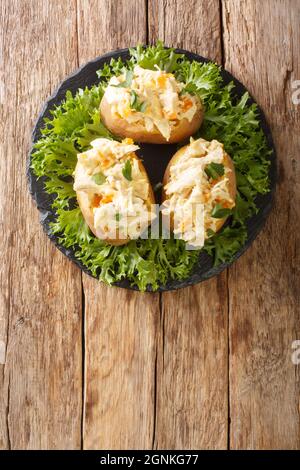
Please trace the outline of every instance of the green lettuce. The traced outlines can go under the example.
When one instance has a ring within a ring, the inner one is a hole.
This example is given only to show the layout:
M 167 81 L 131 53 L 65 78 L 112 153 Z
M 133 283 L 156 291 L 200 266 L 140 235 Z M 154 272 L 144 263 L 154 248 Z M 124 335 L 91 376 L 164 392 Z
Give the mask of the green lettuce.
M 77 154 L 89 148 L 91 141 L 97 137 L 115 138 L 106 128 L 100 120 L 99 105 L 108 81 L 114 75 L 118 75 L 132 69 L 137 64 L 145 68 L 153 69 L 157 66 L 166 71 L 174 73 L 177 79 L 185 83 L 185 90 L 201 97 L 205 107 L 205 117 L 203 125 L 200 130 L 194 137 L 202 137 L 208 140 L 216 139 L 223 142 L 226 150 L 234 160 L 237 177 L 237 196 L 236 205 L 228 225 L 207 240 L 203 249 L 213 257 L 215 266 L 232 260 L 247 239 L 246 220 L 257 211 L 255 200 L 258 194 L 264 194 L 269 191 L 269 150 L 258 119 L 257 105 L 249 104 L 247 92 L 237 101 L 235 97 L 233 83 L 224 86 L 219 67 L 212 63 L 200 63 L 187 60 L 184 55 L 175 53 L 174 49 L 165 49 L 162 43 L 158 41 L 157 45 L 145 47 L 139 46 L 130 50 L 130 58 L 124 62 L 120 59 L 114 59 L 97 72 L 99 83 L 90 88 L 80 89 L 74 96 L 67 90 L 65 100 L 51 111 L 51 117 L 46 119 L 39 139 L 34 145 L 30 166 L 37 177 L 46 177 L 45 191 L 53 196 L 53 209 L 57 218 L 51 225 L 52 233 L 58 236 L 60 244 L 75 251 L 75 255 L 91 272 L 94 276 L 109 284 L 126 279 L 143 292 L 149 287 L 154 291 L 169 280 L 181 280 L 188 277 L 199 257 L 199 251 L 187 250 L 184 242 L 173 238 L 166 240 L 162 236 L 158 239 L 141 239 L 130 241 L 127 245 L 114 247 L 94 237 L 84 220 L 76 201 L 72 177 L 77 159 Z

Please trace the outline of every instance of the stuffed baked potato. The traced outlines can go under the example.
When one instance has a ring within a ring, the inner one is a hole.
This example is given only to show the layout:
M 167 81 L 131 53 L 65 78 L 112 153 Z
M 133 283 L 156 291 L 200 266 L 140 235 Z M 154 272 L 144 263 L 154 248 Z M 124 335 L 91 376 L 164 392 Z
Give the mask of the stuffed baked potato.
M 190 144 L 181 148 L 171 159 L 164 175 L 163 184 L 163 218 L 169 217 L 170 227 L 174 234 L 196 248 L 201 248 L 204 244 L 205 240 L 221 229 L 235 204 L 236 192 L 236 182 L 234 164 L 230 157 L 225 151 L 222 144 L 215 140 L 210 142 L 203 139 L 191 140 Z
M 156 216 L 151 207 L 155 202 L 152 189 L 146 172 L 142 163 L 134 153 L 139 147 L 133 144 L 132 139 L 125 139 L 122 143 L 104 138 L 99 138 L 91 142 L 92 149 L 78 155 L 78 160 L 74 174 L 74 188 L 76 192 L 79 205 L 85 220 L 95 236 L 113 245 L 119 245 L 126 244 L 129 240 L 138 238 Z

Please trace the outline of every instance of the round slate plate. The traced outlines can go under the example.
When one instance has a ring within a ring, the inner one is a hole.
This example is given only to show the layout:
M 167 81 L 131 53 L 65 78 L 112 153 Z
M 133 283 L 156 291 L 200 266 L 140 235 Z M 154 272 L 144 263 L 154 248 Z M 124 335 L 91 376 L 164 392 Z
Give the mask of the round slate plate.
M 205 253 L 201 253 L 198 261 L 188 279 L 180 281 L 170 280 L 166 285 L 159 287 L 160 291 L 172 290 L 192 285 L 200 282 L 218 274 L 235 261 L 251 244 L 262 228 L 271 209 L 276 182 L 276 155 L 271 133 L 263 113 L 259 108 L 259 118 L 269 146 L 272 151 L 269 175 L 271 184 L 271 190 L 267 195 L 257 197 L 257 204 L 260 211 L 248 221 L 248 237 L 246 243 L 236 254 L 232 262 L 213 267 L 212 258 Z M 50 117 L 50 111 L 55 105 L 59 105 L 65 98 L 66 91 L 70 90 L 73 94 L 80 88 L 89 87 L 98 82 L 96 71 L 100 69 L 113 58 L 121 57 L 124 61 L 129 58 L 129 49 L 123 49 L 105 54 L 89 62 L 64 80 L 55 92 L 45 104 L 39 116 L 33 132 L 33 143 L 37 141 L 41 135 L 40 131 L 43 126 L 44 117 Z M 41 223 L 45 231 L 58 248 L 69 258 L 79 266 L 83 271 L 92 276 L 91 272 L 75 258 L 73 249 L 67 249 L 59 244 L 58 237 L 52 234 L 48 224 L 55 219 L 55 213 L 51 207 L 52 197 L 45 192 L 43 178 L 37 180 L 30 167 L 32 149 L 29 154 L 27 170 L 30 191 L 41 214 Z M 168 162 L 176 150 L 176 145 L 161 145 L 141 144 L 140 153 L 143 157 L 145 166 L 153 186 L 161 181 Z M 222 69 L 221 73 L 225 84 L 233 81 L 235 85 L 234 93 L 238 99 L 247 91 L 245 87 L 227 71 Z M 201 62 L 208 62 L 209 60 L 198 55 L 181 49 L 176 49 L 176 53 L 183 53 L 190 60 L 195 60 Z M 115 284 L 124 288 L 137 290 L 136 286 L 132 288 L 126 279 Z M 255 102 L 250 96 L 249 103 Z

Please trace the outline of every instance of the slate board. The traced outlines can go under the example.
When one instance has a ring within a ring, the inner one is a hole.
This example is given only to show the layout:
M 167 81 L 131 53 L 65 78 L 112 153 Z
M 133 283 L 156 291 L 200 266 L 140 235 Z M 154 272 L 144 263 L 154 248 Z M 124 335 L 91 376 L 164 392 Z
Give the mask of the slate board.
M 262 110 L 258 107 L 260 123 L 269 146 L 272 151 L 270 158 L 271 162 L 269 173 L 271 191 L 266 195 L 258 196 L 256 200 L 259 212 L 247 221 L 248 236 L 244 245 L 236 254 L 231 263 L 224 263 L 214 268 L 212 258 L 205 253 L 201 253 L 189 277 L 181 281 L 171 280 L 164 286 L 160 286 L 159 291 L 167 291 L 190 286 L 217 275 L 230 265 L 246 251 L 263 227 L 272 207 L 276 183 L 276 153 L 270 129 Z M 95 72 L 100 69 L 113 58 L 121 57 L 124 61 L 129 58 L 129 49 L 122 49 L 105 54 L 87 63 L 65 79 L 45 104 L 39 116 L 33 131 L 32 140 L 34 144 L 41 136 L 40 130 L 44 125 L 44 118 L 51 116 L 50 111 L 55 105 L 59 105 L 65 98 L 66 91 L 70 90 L 73 94 L 80 88 L 90 87 L 99 81 Z M 49 223 L 55 220 L 55 212 L 51 207 L 53 197 L 45 192 L 43 178 L 37 179 L 30 167 L 32 148 L 27 161 L 27 173 L 30 191 L 41 214 L 41 223 L 44 230 L 55 245 L 70 259 L 75 263 L 86 273 L 94 277 L 91 273 L 81 262 L 76 259 L 74 254 L 75 250 L 66 248 L 59 243 L 58 236 L 51 233 Z M 152 185 L 161 182 L 166 167 L 171 157 L 176 151 L 177 145 L 162 145 L 140 144 L 141 149 L 139 153 L 143 156 L 144 163 Z M 233 81 L 235 85 L 233 92 L 238 100 L 247 90 L 238 80 L 225 70 L 221 68 L 221 74 L 225 84 Z M 177 53 L 183 54 L 190 60 L 195 60 L 201 62 L 210 62 L 206 58 L 182 49 L 175 49 Z M 114 284 L 120 287 L 137 290 L 137 287 L 133 286 L 125 279 Z M 254 99 L 250 96 L 248 103 L 254 103 Z

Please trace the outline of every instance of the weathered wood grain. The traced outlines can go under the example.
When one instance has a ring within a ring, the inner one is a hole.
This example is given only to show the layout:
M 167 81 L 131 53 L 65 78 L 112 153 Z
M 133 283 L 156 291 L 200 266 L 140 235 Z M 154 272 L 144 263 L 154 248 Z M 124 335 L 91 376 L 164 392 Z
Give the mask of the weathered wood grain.
M 223 4 L 225 66 L 243 82 L 262 106 L 271 125 L 278 153 L 279 165 L 279 179 L 274 210 L 264 230 L 252 247 L 229 271 L 230 315 L 230 405 L 231 425 L 230 442 L 232 448 L 263 449 L 300 449 L 299 395 L 300 389 L 299 366 L 293 365 L 291 358 L 293 341 L 300 338 L 300 298 L 299 243 L 300 193 L 299 189 L 300 173 L 300 106 L 292 103 L 292 81 L 300 79 L 300 31 L 299 27 L 300 1 L 257 1 L 238 1 L 226 0 Z
M 154 383 L 156 343 L 156 323 L 159 316 L 159 295 L 143 294 L 106 286 L 84 275 L 83 281 L 85 300 L 85 404 L 83 444 L 85 449 L 106 448 L 114 449 L 151 448 L 153 435 L 154 417 Z M 79 61 L 84 62 L 112 49 L 120 48 L 146 41 L 146 19 L 145 2 L 133 0 L 111 1 L 85 1 L 78 1 L 78 13 Z
M 226 448 L 228 420 L 227 409 L 227 285 L 227 276 L 225 272 L 221 276 L 191 288 L 168 293 L 162 295 L 162 315 L 159 328 L 159 343 L 157 363 L 157 387 L 155 441 L 155 448 L 197 449 L 202 448 Z M 187 4 L 184 0 L 158 2 L 157 0 L 149 2 L 149 38 L 151 42 L 161 38 L 168 45 L 179 46 L 219 61 L 221 57 L 221 49 L 219 7 L 219 1 L 192 1 Z
M 12 0 L 3 0 L 0 9 L 0 42 L 1 58 L 0 79 L 1 115 L 0 119 L 1 133 L 0 182 L 1 220 L 0 359 L 0 449 L 80 448 L 81 434 L 81 273 L 51 243 L 43 233 L 38 220 L 38 212 L 29 194 L 26 179 L 26 160 L 31 138 L 31 129 L 43 102 L 63 77 L 76 67 L 76 14 L 74 1 L 55 2 Z
M 83 444 L 85 449 L 107 448 L 112 449 L 149 449 L 152 445 L 154 421 L 154 378 L 156 335 L 156 319 L 158 315 L 158 298 L 149 294 L 140 294 L 100 285 L 95 281 L 84 279 L 84 285 L 86 302 L 85 315 L 86 350 L 85 363 L 85 404 Z

